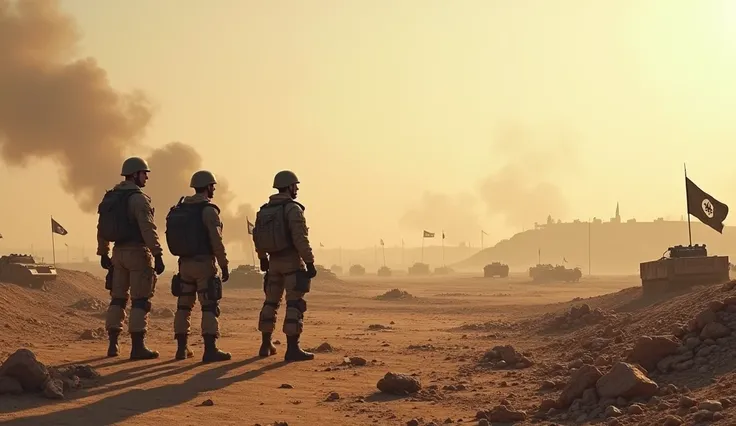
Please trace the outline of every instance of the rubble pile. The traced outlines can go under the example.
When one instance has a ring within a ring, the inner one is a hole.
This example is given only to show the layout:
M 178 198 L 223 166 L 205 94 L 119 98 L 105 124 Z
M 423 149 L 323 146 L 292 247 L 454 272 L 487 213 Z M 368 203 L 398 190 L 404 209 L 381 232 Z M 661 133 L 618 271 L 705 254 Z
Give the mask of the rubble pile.
M 107 305 L 98 299 L 94 298 L 85 298 L 79 300 L 70 306 L 79 310 L 96 312 L 103 311 L 107 309 Z
M 415 299 L 415 297 L 406 291 L 404 291 L 397 289 L 393 289 L 381 295 L 376 296 L 375 299 L 380 300 L 406 300 Z
M 45 397 L 51 399 L 62 399 L 65 393 L 85 386 L 85 381 L 98 379 L 100 375 L 88 365 L 74 365 L 57 368 L 53 367 L 47 367 L 37 359 L 34 353 L 27 349 L 19 349 L 7 358 L 0 368 L 0 394 L 20 394 L 25 392 L 32 393 L 39 392 Z
M 500 369 L 509 368 L 523 369 L 532 366 L 533 362 L 528 358 L 528 354 L 524 354 L 517 352 L 513 346 L 509 345 L 497 346 L 484 354 L 481 360 L 481 364 L 491 364 L 492 368 Z
M 583 304 L 578 306 L 574 306 L 562 315 L 555 317 L 550 324 L 550 328 L 563 330 L 571 328 L 577 328 L 586 325 L 598 324 L 607 320 L 615 320 L 617 315 L 605 311 L 599 308 L 591 309 L 588 304 Z

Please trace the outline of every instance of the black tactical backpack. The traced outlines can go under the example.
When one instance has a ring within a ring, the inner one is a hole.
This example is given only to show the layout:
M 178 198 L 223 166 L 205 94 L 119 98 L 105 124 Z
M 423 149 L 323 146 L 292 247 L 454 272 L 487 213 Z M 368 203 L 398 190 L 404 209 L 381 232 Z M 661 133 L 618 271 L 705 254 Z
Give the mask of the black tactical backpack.
M 212 254 L 212 249 L 208 233 L 203 221 L 202 214 L 205 207 L 210 206 L 214 207 L 219 213 L 220 209 L 214 204 L 209 202 L 193 203 L 183 203 L 183 196 L 178 203 L 172 207 L 166 217 L 166 240 L 169 250 L 174 256 L 187 257 L 202 255 Z
M 128 201 L 130 196 L 137 193 L 142 193 L 141 189 L 114 189 L 106 191 L 102 200 L 98 206 L 98 232 L 101 237 L 107 241 L 119 243 L 134 241 L 142 241 L 141 233 L 137 223 L 128 213 Z

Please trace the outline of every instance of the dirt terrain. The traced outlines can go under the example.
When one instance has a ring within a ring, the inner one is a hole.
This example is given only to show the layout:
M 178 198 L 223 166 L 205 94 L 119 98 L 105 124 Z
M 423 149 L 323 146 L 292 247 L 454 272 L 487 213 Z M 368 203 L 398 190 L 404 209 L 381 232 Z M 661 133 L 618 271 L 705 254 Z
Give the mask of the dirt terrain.
M 203 365 L 198 308 L 193 311 L 194 358 L 176 362 L 172 326 L 175 300 L 169 291 L 170 271 L 160 277 L 147 345 L 162 352 L 159 360 L 128 361 L 129 336 L 121 335 L 122 357 L 106 359 L 106 337 L 102 329 L 108 300 L 102 280 L 89 273 L 61 269 L 57 281 L 44 291 L 0 283 L 0 361 L 22 348 L 28 348 L 46 366 L 88 365 L 101 376 L 83 380 L 77 389 L 64 390 L 62 399 L 48 399 L 42 391 L 0 395 L 0 423 L 10 425 L 138 424 L 327 425 L 554 424 L 670 425 L 687 424 L 736 424 L 736 377 L 732 371 L 736 361 L 731 355 L 736 347 L 736 289 L 719 285 L 654 300 L 641 298 L 638 277 L 584 277 L 579 283 L 533 284 L 523 275 L 491 280 L 468 274 L 424 277 L 342 277 L 338 280 L 316 280 L 308 297 L 303 347 L 319 350 L 314 361 L 284 364 L 285 337 L 280 332 L 285 306 L 279 310 L 278 355 L 264 359 L 256 356 L 261 339 L 256 327 L 262 292 L 256 289 L 225 289 L 221 319 L 223 336 L 217 344 L 234 355 L 230 362 Z M 409 387 L 404 395 L 379 390 L 377 383 L 389 372 L 404 375 Z

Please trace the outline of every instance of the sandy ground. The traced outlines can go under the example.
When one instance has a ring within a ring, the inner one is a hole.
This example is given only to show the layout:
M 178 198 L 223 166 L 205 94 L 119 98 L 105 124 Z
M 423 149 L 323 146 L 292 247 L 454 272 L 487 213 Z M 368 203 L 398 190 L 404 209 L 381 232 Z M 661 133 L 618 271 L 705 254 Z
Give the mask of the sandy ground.
M 199 332 L 200 310 L 193 310 L 193 359 L 174 361 L 173 319 L 163 314 L 153 315 L 147 345 L 162 352 L 159 360 L 129 361 L 127 357 L 130 346 L 127 334 L 122 336 L 122 357 L 106 358 L 106 339 L 80 340 L 82 331 L 105 326 L 102 314 L 71 307 L 77 300 L 92 296 L 108 304 L 102 281 L 85 272 L 61 271 L 60 279 L 46 291 L 33 290 L 10 284 L 0 284 L 0 355 L 3 359 L 20 347 L 30 348 L 46 365 L 90 364 L 103 376 L 95 386 L 67 393 L 64 400 L 54 401 L 36 395 L 0 396 L 0 423 L 10 425 L 92 425 L 129 424 L 144 425 L 177 424 L 266 425 L 281 421 L 292 425 L 402 425 L 415 418 L 418 424 L 477 424 L 476 411 L 492 408 L 505 398 L 530 415 L 524 423 L 539 422 L 531 416 L 543 396 L 538 390 L 545 373 L 536 365 L 564 361 L 575 355 L 572 347 L 584 344 L 585 336 L 551 334 L 542 323 L 581 302 L 630 312 L 650 307 L 637 305 L 638 289 L 620 290 L 640 285 L 637 277 L 584 277 L 580 283 L 533 284 L 524 276 L 490 279 L 464 274 L 448 276 L 383 278 L 373 276 L 341 278 L 341 282 L 317 282 L 309 295 L 302 345 L 312 349 L 327 341 L 335 351 L 316 354 L 315 361 L 284 363 L 285 339 L 280 329 L 285 307 L 279 310 L 278 354 L 268 358 L 256 357 L 261 338 L 256 328 L 263 293 L 256 289 L 225 290 L 220 320 L 223 336 L 217 344 L 234 355 L 231 361 L 205 365 L 200 362 L 203 349 Z M 514 370 L 482 368 L 478 362 L 491 347 L 508 344 L 530 353 L 536 368 Z M 375 383 L 388 372 L 413 374 L 422 381 L 423 391 L 417 395 L 395 396 L 379 393 Z M 153 308 L 175 308 L 175 300 L 168 290 L 168 274 L 160 280 Z M 398 300 L 379 300 L 374 297 L 396 288 L 409 292 L 415 298 Z M 365 366 L 343 365 L 345 356 L 365 358 Z M 376 330 L 368 328 L 376 323 L 388 328 Z M 209 398 L 215 405 L 201 406 Z M 340 398 L 327 400 L 334 391 Z M 628 424 L 645 424 L 634 420 Z

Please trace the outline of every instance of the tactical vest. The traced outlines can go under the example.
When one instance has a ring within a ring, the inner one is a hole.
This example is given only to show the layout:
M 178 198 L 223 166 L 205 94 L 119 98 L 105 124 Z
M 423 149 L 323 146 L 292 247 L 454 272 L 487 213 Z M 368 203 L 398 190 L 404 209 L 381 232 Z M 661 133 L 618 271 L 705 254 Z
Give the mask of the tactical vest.
M 98 233 L 104 240 L 118 244 L 127 243 L 143 243 L 144 241 L 140 228 L 136 220 L 129 213 L 128 204 L 130 196 L 134 194 L 142 194 L 140 188 L 134 189 L 114 189 L 106 191 L 104 196 L 98 207 Z
M 304 210 L 304 206 L 297 202 L 292 200 L 288 200 L 284 202 L 270 203 L 263 204 L 257 213 L 253 231 L 253 239 L 256 249 L 271 254 L 277 253 L 294 247 L 294 245 L 287 219 L 285 209 L 288 204 L 294 203 Z
M 209 201 L 205 201 L 196 203 L 184 203 L 181 199 L 179 203 L 172 207 L 166 217 L 166 240 L 169 250 L 173 255 L 181 257 L 190 257 L 200 255 L 213 255 L 213 250 L 208 231 L 203 220 L 203 212 L 204 208 L 210 206 L 216 209 L 219 214 L 220 210 L 219 207 Z

